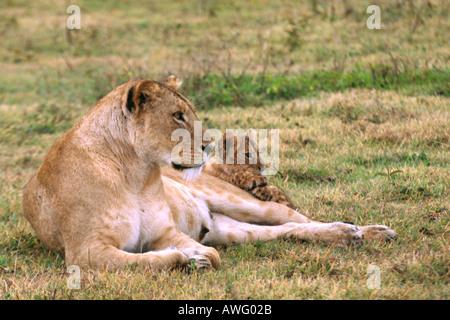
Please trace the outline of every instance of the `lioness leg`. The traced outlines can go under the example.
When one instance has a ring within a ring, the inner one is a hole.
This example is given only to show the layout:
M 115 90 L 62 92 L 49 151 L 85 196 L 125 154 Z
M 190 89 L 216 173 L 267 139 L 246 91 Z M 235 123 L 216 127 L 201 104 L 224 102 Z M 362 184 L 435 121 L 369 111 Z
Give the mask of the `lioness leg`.
M 235 186 L 213 177 L 205 175 L 201 176 L 190 184 L 191 191 L 195 197 L 204 200 L 211 212 L 216 212 L 224 214 L 238 221 L 257 224 L 270 225 L 281 225 L 289 222 L 304 223 L 308 223 L 312 221 L 298 212 L 286 206 L 274 202 L 262 201 L 243 190 Z
M 206 174 L 200 176 L 195 180 L 191 182 L 184 181 L 180 173 L 174 170 L 164 168 L 163 175 L 188 187 L 190 192 L 194 198 L 203 200 L 207 205 L 210 211 L 224 214 L 238 221 L 250 223 L 270 225 L 278 225 L 290 222 L 305 223 L 311 222 L 311 220 L 296 211 L 277 203 L 258 200 L 252 195 L 245 191 L 233 185 L 215 177 Z
M 213 248 L 204 246 L 178 230 L 175 226 L 170 226 L 161 235 L 149 245 L 150 251 L 142 253 L 133 253 L 122 250 L 110 244 L 106 244 L 107 240 L 101 241 L 92 241 L 86 246 L 74 246 L 67 242 L 66 249 L 66 260 L 68 265 L 74 264 L 79 265 L 89 265 L 94 268 L 117 269 L 129 265 L 136 264 L 142 267 L 158 270 L 166 269 L 186 265 L 192 260 L 198 268 L 211 267 L 215 267 L 220 264 L 220 260 L 218 252 Z M 80 252 L 79 247 L 87 249 Z
M 212 207 L 212 211 L 217 210 L 217 211 L 238 221 L 245 222 L 249 224 L 256 224 L 274 226 L 284 226 L 293 224 L 297 225 L 297 234 L 298 238 L 306 240 L 322 240 L 328 242 L 339 242 L 341 238 L 346 236 L 341 235 L 341 232 L 348 233 L 342 229 L 346 229 L 351 226 L 350 233 L 354 233 L 355 229 L 360 231 L 364 240 L 390 241 L 396 239 L 396 232 L 383 225 L 356 226 L 339 222 L 329 223 L 325 223 L 313 221 L 294 210 L 274 202 L 257 201 L 256 206 L 252 201 L 247 201 L 238 202 L 232 201 L 227 204 L 223 204 L 221 199 L 217 200 L 213 196 L 209 202 Z M 333 231 L 337 234 L 332 235 Z M 353 237 L 349 233 L 348 236 Z M 350 242 L 346 240 L 343 242 Z
M 356 227 L 352 225 L 338 222 L 339 223 L 289 223 L 273 226 L 264 226 L 240 222 L 222 214 L 214 213 L 211 226 L 211 230 L 205 236 L 203 243 L 211 245 L 229 245 L 234 243 L 238 243 L 260 241 L 266 241 L 281 238 L 293 237 L 300 240 L 322 241 L 342 245 L 362 242 L 362 232 Z
M 187 235 L 178 230 L 176 227 L 171 227 L 164 231 L 159 238 L 153 241 L 151 245 L 152 249 L 167 248 L 167 246 L 174 246 L 188 257 L 190 261 L 194 261 L 197 268 L 202 268 L 217 267 L 220 263 L 220 258 L 218 252 L 213 248 L 202 245 Z
M 192 187 L 194 195 L 204 200 L 211 211 L 221 213 L 235 220 L 248 223 L 255 224 L 275 226 L 293 222 L 301 224 L 313 223 L 317 226 L 321 222 L 315 222 L 296 211 L 278 203 L 272 202 L 261 201 L 244 191 L 234 186 L 213 177 L 206 179 L 201 176 L 192 183 Z M 353 227 L 361 230 L 364 240 L 385 240 L 389 241 L 395 239 L 396 235 L 394 231 L 383 225 L 376 225 L 370 226 Z
M 69 265 L 73 264 L 80 265 L 88 265 L 97 269 L 102 269 L 104 268 L 110 270 L 119 269 L 129 265 L 137 264 L 139 266 L 156 270 L 171 268 L 188 264 L 189 258 L 180 251 L 174 248 L 169 248 L 159 251 L 152 251 L 144 253 L 130 253 L 119 249 L 111 245 L 106 245 L 101 242 L 90 244 L 86 251 L 87 252 L 72 252 L 68 247 L 66 251 L 66 263 Z

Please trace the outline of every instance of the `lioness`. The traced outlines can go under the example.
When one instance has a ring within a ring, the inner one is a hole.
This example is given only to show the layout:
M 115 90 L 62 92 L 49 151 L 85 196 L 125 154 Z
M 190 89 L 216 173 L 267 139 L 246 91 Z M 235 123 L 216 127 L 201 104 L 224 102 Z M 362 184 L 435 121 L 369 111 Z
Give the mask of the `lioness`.
M 134 79 L 118 87 L 103 98 L 51 147 L 37 173 L 26 186 L 23 197 L 24 214 L 45 246 L 64 255 L 68 265 L 88 265 L 92 267 L 113 269 L 132 264 L 157 269 L 186 265 L 191 260 L 199 267 L 216 267 L 220 262 L 218 252 L 208 245 L 227 244 L 294 236 L 300 239 L 319 240 L 342 244 L 359 242 L 363 239 L 392 239 L 396 234 L 386 226 L 359 227 L 343 223 L 322 223 L 314 222 L 288 207 L 272 202 L 263 202 L 237 187 L 203 173 L 195 180 L 189 182 L 183 179 L 182 171 L 198 170 L 199 166 L 193 161 L 175 165 L 178 171 L 171 168 L 160 169 L 160 164 L 172 164 L 171 150 L 178 143 L 171 140 L 171 133 L 179 127 L 188 130 L 193 138 L 194 121 L 198 120 L 192 103 L 176 91 L 180 82 L 172 76 L 162 83 L 150 80 Z M 196 148 L 206 148 L 208 143 L 204 142 Z M 192 156 L 197 151 L 193 143 Z

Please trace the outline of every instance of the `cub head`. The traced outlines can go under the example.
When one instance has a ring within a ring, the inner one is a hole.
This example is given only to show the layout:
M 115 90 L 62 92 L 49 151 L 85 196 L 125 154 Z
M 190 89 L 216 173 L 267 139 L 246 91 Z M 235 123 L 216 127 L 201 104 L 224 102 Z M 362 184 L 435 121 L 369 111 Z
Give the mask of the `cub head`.
M 203 141 L 204 132 L 198 122 L 196 127 L 194 122 L 199 121 L 192 103 L 177 91 L 181 83 L 174 75 L 164 81 L 158 82 L 151 80 L 137 80 L 131 81 L 122 98 L 122 111 L 125 116 L 130 140 L 138 156 L 148 162 L 167 163 L 178 169 L 202 168 L 203 161 L 198 158 L 203 159 L 203 152 L 210 142 Z M 174 148 L 179 145 L 179 141 L 173 138 L 174 132 L 182 132 L 186 140 L 190 140 L 179 153 L 178 162 L 172 158 Z M 194 127 L 199 131 L 194 135 Z
M 219 155 L 222 155 L 223 165 L 227 166 L 230 169 L 234 168 L 251 172 L 254 174 L 261 174 L 261 169 L 265 167 L 261 160 L 256 142 L 250 138 L 249 134 L 243 135 L 237 135 L 231 132 L 225 132 L 218 146 Z

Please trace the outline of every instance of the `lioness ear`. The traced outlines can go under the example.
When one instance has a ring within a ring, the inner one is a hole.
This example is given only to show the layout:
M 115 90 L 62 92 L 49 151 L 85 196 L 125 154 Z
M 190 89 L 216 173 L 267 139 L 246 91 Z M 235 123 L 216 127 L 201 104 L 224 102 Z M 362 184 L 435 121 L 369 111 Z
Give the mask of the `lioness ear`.
M 151 80 L 141 80 L 137 85 L 130 88 L 127 94 L 126 108 L 131 114 L 134 119 L 142 110 L 145 103 L 149 103 L 157 101 L 160 98 L 162 91 L 158 84 Z
M 175 75 L 170 75 L 167 79 L 163 81 L 163 85 L 164 84 L 168 86 L 169 86 L 175 90 L 177 90 L 182 84 L 183 83 L 182 80 L 178 80 Z

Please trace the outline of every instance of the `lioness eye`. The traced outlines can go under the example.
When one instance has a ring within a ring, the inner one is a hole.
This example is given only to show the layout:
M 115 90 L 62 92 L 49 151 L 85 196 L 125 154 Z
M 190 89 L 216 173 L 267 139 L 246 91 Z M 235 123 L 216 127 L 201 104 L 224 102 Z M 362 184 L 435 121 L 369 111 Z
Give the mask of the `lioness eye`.
M 183 121 L 185 120 L 183 116 L 183 113 L 179 112 L 177 112 L 173 114 L 174 118 L 178 120 Z
M 250 159 L 252 155 L 251 153 L 245 153 L 246 158 Z

